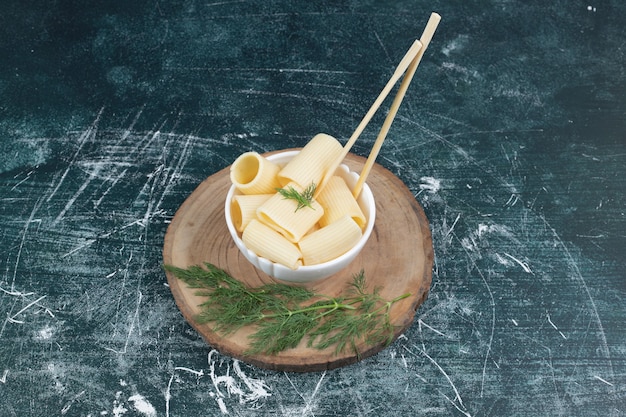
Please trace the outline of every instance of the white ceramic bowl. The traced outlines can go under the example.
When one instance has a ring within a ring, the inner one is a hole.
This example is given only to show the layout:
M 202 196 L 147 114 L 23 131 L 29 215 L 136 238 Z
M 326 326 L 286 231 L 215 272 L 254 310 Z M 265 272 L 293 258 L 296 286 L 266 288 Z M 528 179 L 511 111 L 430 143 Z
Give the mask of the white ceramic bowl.
M 259 256 L 245 246 L 232 221 L 230 206 L 233 196 L 239 193 L 234 185 L 229 188 L 225 203 L 225 216 L 228 229 L 236 245 L 247 260 L 264 273 L 282 281 L 301 283 L 320 280 L 336 273 L 349 265 L 361 251 L 371 234 L 375 220 L 375 203 L 373 195 L 368 185 L 364 183 L 358 202 L 367 220 L 365 229 L 361 238 L 353 248 L 339 257 L 324 263 L 307 266 L 301 266 L 294 270 Z M 341 164 L 335 174 L 342 177 L 351 189 L 355 185 L 358 179 L 358 174 L 350 171 L 348 166 Z M 268 160 L 282 166 L 291 160 L 299 151 L 286 151 L 268 156 Z

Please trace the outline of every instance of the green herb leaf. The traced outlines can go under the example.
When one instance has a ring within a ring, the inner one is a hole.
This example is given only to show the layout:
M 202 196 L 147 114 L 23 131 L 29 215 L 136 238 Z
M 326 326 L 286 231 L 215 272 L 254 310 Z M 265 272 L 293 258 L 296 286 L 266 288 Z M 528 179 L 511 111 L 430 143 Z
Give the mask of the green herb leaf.
M 301 192 L 299 192 L 294 188 L 290 185 L 287 189 L 283 188 L 276 188 L 277 192 L 281 194 L 285 199 L 291 199 L 297 202 L 297 206 L 295 211 L 307 207 L 314 209 L 312 206 L 313 197 L 316 189 L 315 183 L 311 183 L 308 187 Z
M 246 354 L 263 354 L 274 355 L 290 348 L 295 348 L 305 339 L 308 346 L 318 349 L 335 348 L 335 353 L 340 353 L 348 348 L 358 355 L 358 344 L 363 341 L 369 344 L 388 345 L 393 340 L 395 328 L 390 321 L 389 314 L 392 305 L 411 295 L 406 293 L 389 301 L 382 298 L 376 289 L 371 293 L 366 291 L 364 271 L 354 275 L 351 287 L 346 296 L 333 298 L 318 294 L 302 287 L 278 283 L 267 284 L 256 288 L 249 288 L 209 262 L 203 266 L 192 266 L 185 269 L 165 264 L 164 269 L 182 280 L 191 288 L 198 289 L 197 294 L 207 298 L 201 305 L 201 312 L 196 319 L 201 323 L 211 324 L 214 330 L 226 335 L 246 326 L 255 326 L 256 331 L 250 335 L 250 347 Z

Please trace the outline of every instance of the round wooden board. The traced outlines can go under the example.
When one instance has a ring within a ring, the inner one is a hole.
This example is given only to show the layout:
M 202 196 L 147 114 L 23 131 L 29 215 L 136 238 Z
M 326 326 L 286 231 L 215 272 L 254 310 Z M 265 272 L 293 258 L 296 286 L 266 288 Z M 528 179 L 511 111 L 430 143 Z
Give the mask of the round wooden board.
M 364 269 L 368 290 L 379 287 L 382 297 L 389 299 L 409 292 L 411 296 L 393 305 L 390 315 L 391 322 L 396 326 L 395 339 L 411 325 L 418 306 L 426 299 L 432 280 L 433 253 L 432 240 L 427 218 L 411 192 L 397 177 L 376 163 L 367 179 L 376 200 L 377 215 L 373 232 L 362 252 L 346 269 L 322 281 L 305 285 L 317 293 L 335 297 L 348 289 L 355 273 Z M 183 268 L 208 262 L 225 270 L 232 276 L 253 288 L 272 281 L 272 278 L 254 268 L 240 253 L 232 240 L 225 223 L 224 212 L 225 197 L 231 184 L 228 167 L 205 179 L 179 208 L 166 232 L 163 253 L 164 264 Z M 350 364 L 379 352 L 385 346 L 362 344 L 358 346 L 359 354 L 349 350 L 336 354 L 333 349 L 321 350 L 307 347 L 305 342 L 296 348 L 273 355 L 245 355 L 248 348 L 248 337 L 255 329 L 247 327 L 226 336 L 214 332 L 209 325 L 199 323 L 194 319 L 200 311 L 198 305 L 206 300 L 168 272 L 167 279 L 177 305 L 184 317 L 205 339 L 210 345 L 225 354 L 257 366 L 274 370 L 302 372 L 327 370 Z M 344 162 L 353 170 L 359 172 L 365 162 L 364 158 L 349 153 Z

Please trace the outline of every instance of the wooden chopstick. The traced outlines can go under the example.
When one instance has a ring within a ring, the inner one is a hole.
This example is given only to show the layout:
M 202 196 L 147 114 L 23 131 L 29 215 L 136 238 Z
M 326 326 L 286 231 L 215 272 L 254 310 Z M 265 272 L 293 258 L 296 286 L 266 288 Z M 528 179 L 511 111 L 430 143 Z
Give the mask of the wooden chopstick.
M 377 98 L 361 121 L 348 141 L 344 146 L 342 152 L 329 168 L 321 182 L 317 185 L 314 197 L 317 197 L 346 156 L 355 142 L 389 93 L 398 80 L 403 76 L 422 48 L 422 42 L 416 39 L 398 65 L 395 71 Z
M 376 159 L 406 92 L 416 70 L 432 38 L 441 18 L 437 13 L 432 13 L 420 40 L 422 47 L 409 66 L 404 77 L 381 129 L 363 168 L 356 184 L 352 191 L 355 198 L 357 199 Z

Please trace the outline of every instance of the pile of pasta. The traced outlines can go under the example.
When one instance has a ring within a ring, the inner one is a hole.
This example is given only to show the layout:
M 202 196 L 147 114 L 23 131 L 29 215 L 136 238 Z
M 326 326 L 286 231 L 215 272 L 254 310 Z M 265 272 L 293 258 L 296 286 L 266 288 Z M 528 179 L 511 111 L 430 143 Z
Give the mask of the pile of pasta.
M 230 179 L 240 193 L 233 196 L 230 208 L 233 222 L 245 245 L 259 256 L 294 269 L 304 265 L 315 265 L 335 259 L 354 247 L 362 236 L 367 219 L 342 176 L 333 175 L 308 206 L 298 207 L 298 202 L 283 196 L 278 190 L 283 189 L 294 190 L 301 193 L 313 184 L 319 184 L 342 151 L 342 145 L 334 138 L 325 134 L 318 134 L 282 168 L 255 152 L 247 152 L 239 156 L 231 166 Z

